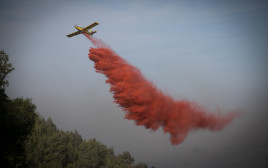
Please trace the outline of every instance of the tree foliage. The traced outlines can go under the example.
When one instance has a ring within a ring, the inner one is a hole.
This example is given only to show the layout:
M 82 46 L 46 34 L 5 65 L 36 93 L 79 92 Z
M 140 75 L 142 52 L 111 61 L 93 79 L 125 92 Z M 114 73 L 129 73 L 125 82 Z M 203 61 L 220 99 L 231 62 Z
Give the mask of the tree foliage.
M 126 151 L 119 155 L 115 155 L 113 148 L 109 148 L 96 140 L 97 139 L 83 140 L 77 131 L 71 132 L 65 132 L 56 128 L 50 117 L 46 120 L 39 116 L 36 119 L 35 126 L 31 134 L 26 142 L 26 148 L 27 160 L 28 164 L 32 167 L 37 167 L 41 168 L 50 167 L 75 168 L 142 168 L 147 168 L 147 165 L 144 163 L 139 163 L 133 166 L 134 159 L 129 152 Z
M 134 159 L 128 151 L 127 151 L 115 156 L 113 148 L 109 148 L 101 143 L 94 139 L 87 140 L 83 140 L 78 131 L 71 132 L 67 131 L 59 130 L 53 122 L 51 118 L 45 119 L 37 114 L 35 105 L 28 99 L 21 98 L 11 99 L 6 95 L 5 90 L 9 83 L 6 77 L 14 68 L 12 66 L 9 62 L 8 56 L 4 51 L 0 51 L 0 125 L 1 129 L 0 146 L 0 159 L 2 167 L 19 168 L 29 167 L 40 168 L 46 168 L 50 167 L 61 168 L 147 168 L 146 163 L 139 163 L 134 165 Z
M 6 78 L 6 77 L 10 72 L 14 70 L 14 68 L 10 62 L 9 64 L 9 59 L 7 54 L 2 50 L 0 52 L 0 88 L 3 89 L 9 85 L 9 83 L 7 79 Z
M 30 133 L 34 125 L 36 113 L 36 106 L 31 103 L 31 99 L 15 98 L 17 99 L 9 99 L 5 92 L 6 85 L 8 87 L 8 81 L 4 78 L 14 69 L 8 61 L 8 55 L 4 51 L 0 51 L 0 63 L 1 67 L 0 68 L 0 128 L 1 126 L 0 135 L 1 133 L 0 142 L 0 154 L 1 164 L 7 167 L 26 167 L 25 160 L 24 143 L 27 137 Z

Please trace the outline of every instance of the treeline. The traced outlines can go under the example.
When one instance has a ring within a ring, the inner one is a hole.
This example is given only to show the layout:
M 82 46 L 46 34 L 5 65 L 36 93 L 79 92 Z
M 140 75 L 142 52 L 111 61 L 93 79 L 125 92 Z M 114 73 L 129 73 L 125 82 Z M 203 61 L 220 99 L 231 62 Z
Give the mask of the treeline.
M 121 154 L 116 155 L 113 149 L 106 146 L 94 139 L 86 140 L 82 139 L 81 135 L 76 131 L 70 132 L 57 129 L 56 125 L 52 122 L 51 118 L 45 119 L 37 114 L 35 105 L 28 99 L 21 98 L 11 99 L 6 95 L 5 90 L 9 84 L 5 77 L 14 69 L 9 62 L 8 55 L 2 50 L 0 53 L 0 132 L 0 155 L 1 167 L 13 168 L 85 168 L 147 168 L 146 163 L 140 163 L 134 164 L 134 159 L 128 151 L 126 151 Z
M 46 121 L 41 117 L 36 117 L 35 125 L 31 134 L 26 141 L 25 147 L 26 151 L 26 156 L 27 164 L 32 167 L 45 168 L 51 167 L 64 168 L 145 168 L 148 166 L 144 163 L 139 163 L 133 166 L 134 159 L 129 152 L 126 151 L 119 155 L 115 155 L 113 148 L 109 148 L 101 143 L 94 139 L 87 140 L 83 140 L 81 136 L 77 131 L 71 132 L 66 132 L 58 129 L 49 117 Z
M 25 160 L 25 146 L 24 144 L 27 137 L 31 132 L 32 128 L 34 127 L 36 115 L 35 111 L 36 107 L 31 103 L 30 99 L 16 98 L 18 99 L 11 99 L 6 95 L 5 90 L 9 84 L 6 76 L 15 69 L 12 66 L 9 62 L 8 55 L 4 51 L 0 51 L 0 129 L 0 158 L 1 167 L 27 167 Z

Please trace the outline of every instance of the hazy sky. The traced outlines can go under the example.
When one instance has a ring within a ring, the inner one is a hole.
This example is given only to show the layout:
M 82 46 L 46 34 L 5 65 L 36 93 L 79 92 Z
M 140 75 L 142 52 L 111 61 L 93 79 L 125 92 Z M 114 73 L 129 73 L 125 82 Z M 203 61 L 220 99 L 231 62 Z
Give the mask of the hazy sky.
M 187 0 L 177 1 L 122 1 L 118 0 L 108 1 L 103 0 L 93 1 L 80 0 L 74 1 L 62 1 L 20 0 L 9 1 L 1 0 L 0 5 L 0 49 L 4 49 L 15 69 L 8 77 L 10 85 L 6 93 L 11 97 L 30 97 L 37 106 L 39 113 L 46 118 L 50 116 L 57 126 L 64 130 L 78 130 L 85 139 L 95 138 L 110 147 L 114 147 L 116 153 L 130 151 L 137 161 L 147 162 L 150 166 L 173 168 L 171 167 L 218 167 L 266 167 L 268 154 L 268 94 L 268 46 L 268 2 L 259 0 L 251 1 L 244 0 L 204 1 Z M 154 82 L 156 86 L 177 100 L 186 99 L 197 102 L 213 113 L 219 107 L 224 113 L 239 108 L 244 114 L 222 131 L 218 132 L 212 132 L 205 130 L 192 131 L 182 144 L 175 146 L 170 145 L 169 136 L 161 130 L 154 132 L 135 126 L 133 121 L 124 120 L 124 113 L 114 103 L 104 76 L 95 72 L 93 63 L 88 58 L 88 47 L 93 47 L 89 40 L 82 35 L 67 39 L 66 35 L 76 30 L 73 25 L 86 26 L 96 21 L 100 24 L 93 29 L 99 31 L 94 35 L 109 45 L 113 50 L 130 63 L 139 68 L 149 81 Z

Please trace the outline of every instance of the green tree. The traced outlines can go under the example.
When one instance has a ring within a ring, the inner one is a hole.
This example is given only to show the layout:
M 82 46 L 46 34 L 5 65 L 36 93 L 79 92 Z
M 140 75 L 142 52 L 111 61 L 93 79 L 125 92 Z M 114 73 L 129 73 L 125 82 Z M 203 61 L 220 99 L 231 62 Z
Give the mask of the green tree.
M 14 69 L 9 62 L 8 55 L 2 50 L 0 53 L 0 129 L 1 127 L 0 134 L 1 134 L 0 141 L 0 154 L 1 164 L 5 167 L 26 167 L 25 160 L 25 156 L 24 143 L 27 136 L 31 131 L 34 125 L 35 117 L 36 113 L 35 112 L 36 108 L 34 104 L 32 104 L 30 99 L 17 98 L 13 100 L 9 99 L 5 92 L 5 88 L 10 84 L 6 78 L 9 73 Z
M 106 168 L 119 168 L 120 166 L 120 164 L 118 158 L 115 156 L 113 148 L 108 148 L 106 152 L 105 165 Z
M 133 166 L 134 159 L 129 152 L 126 151 L 116 156 L 114 152 L 113 148 L 107 148 L 106 146 L 94 139 L 86 140 L 82 140 L 81 134 L 79 135 L 78 131 L 71 132 L 67 132 L 57 129 L 50 117 L 46 120 L 39 116 L 36 116 L 35 126 L 31 134 L 26 142 L 27 159 L 28 163 L 32 167 L 44 168 L 49 167 L 76 168 L 140 168 L 147 168 L 147 165 L 144 163 L 139 163 Z
M 6 78 L 6 77 L 10 72 L 14 70 L 14 68 L 10 62 L 9 64 L 9 59 L 7 54 L 2 50 L 0 52 L 0 89 L 3 89 L 9 85 L 9 83 L 7 79 Z
M 84 141 L 80 144 L 78 154 L 79 157 L 78 162 L 78 168 L 100 168 L 105 166 L 105 160 L 107 151 L 107 147 L 94 139 L 92 139 L 88 141 Z
M 78 148 L 79 146 L 82 142 L 83 141 L 81 136 L 76 129 L 74 132 L 69 132 L 65 133 L 67 134 L 67 139 L 68 137 L 66 144 L 67 142 L 67 147 L 68 149 L 66 155 L 67 153 L 68 162 L 67 167 L 77 167 L 78 155 Z
M 29 164 L 33 167 L 45 168 L 46 167 L 66 167 L 70 168 L 73 167 L 77 167 L 78 153 L 78 148 L 82 141 L 81 137 L 77 131 L 73 132 L 65 132 L 61 130 L 58 130 L 53 122 L 50 117 L 45 121 L 42 117 L 38 116 L 36 119 L 35 126 L 33 130 L 26 143 L 27 160 Z
M 36 115 L 35 111 L 36 107 L 32 104 L 30 99 L 16 98 L 18 99 L 11 100 L 7 99 L 2 102 L 1 115 L 1 133 L 0 144 L 5 144 L 1 146 L 1 157 L 6 165 L 13 167 L 21 167 L 25 166 L 24 160 L 25 156 L 24 147 L 24 143 L 28 134 L 30 133 L 34 124 L 35 115 Z

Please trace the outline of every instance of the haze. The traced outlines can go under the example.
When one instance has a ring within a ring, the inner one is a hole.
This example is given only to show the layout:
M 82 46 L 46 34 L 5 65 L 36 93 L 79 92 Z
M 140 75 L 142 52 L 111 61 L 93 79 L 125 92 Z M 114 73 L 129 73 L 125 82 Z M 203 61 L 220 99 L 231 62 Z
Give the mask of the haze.
M 268 81 L 267 75 L 268 51 L 267 47 L 268 37 L 267 31 L 268 27 L 268 5 L 267 1 L 197 1 L 192 0 L 178 1 L 101 1 L 34 1 L 30 0 L 22 1 L 16 1 L 1 1 L 0 10 L 1 32 L 0 49 L 4 49 L 15 69 L 8 77 L 10 85 L 6 93 L 11 97 L 28 97 L 32 99 L 40 114 L 46 118 L 50 116 L 57 126 L 64 130 L 72 130 L 77 129 L 84 139 L 95 138 L 106 145 L 114 148 L 116 153 L 128 150 L 137 161 L 147 162 L 149 166 L 164 167 L 218 167 L 267 167 L 268 147 L 267 123 L 268 114 L 267 99 Z M 143 74 L 159 88 L 176 99 L 185 99 L 197 102 L 213 113 L 219 108 L 224 112 L 239 109 L 244 113 L 221 132 L 212 132 L 205 130 L 192 131 L 182 144 L 173 147 L 169 141 L 169 135 L 164 134 L 162 130 L 152 132 L 142 127 L 135 126 L 134 122 L 123 119 L 125 114 L 114 103 L 104 76 L 95 72 L 93 64 L 88 58 L 88 48 L 93 47 L 88 39 L 81 35 L 69 39 L 65 35 L 75 31 L 74 24 L 81 26 L 86 26 L 96 21 L 101 23 L 93 29 L 98 31 L 95 35 L 111 47 L 114 51 L 133 65 L 139 68 Z

